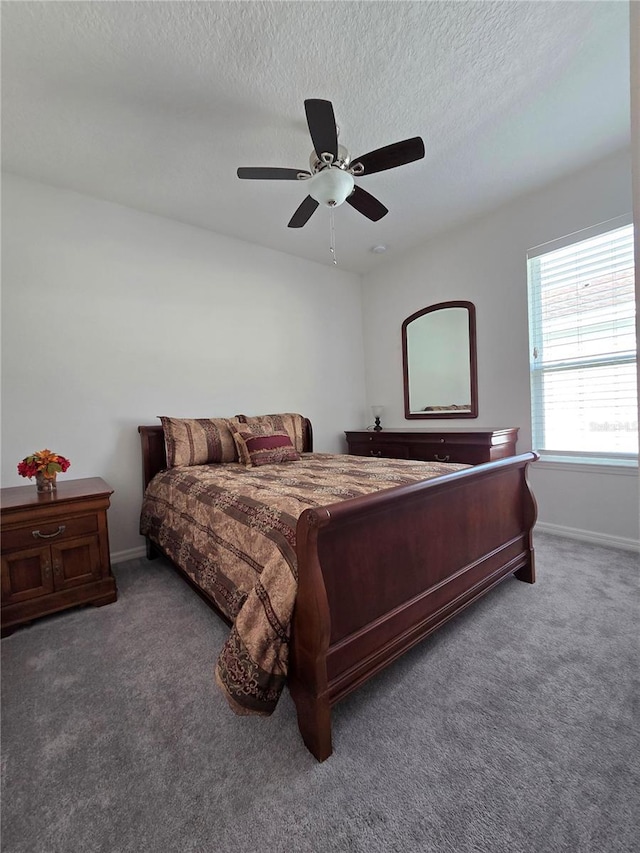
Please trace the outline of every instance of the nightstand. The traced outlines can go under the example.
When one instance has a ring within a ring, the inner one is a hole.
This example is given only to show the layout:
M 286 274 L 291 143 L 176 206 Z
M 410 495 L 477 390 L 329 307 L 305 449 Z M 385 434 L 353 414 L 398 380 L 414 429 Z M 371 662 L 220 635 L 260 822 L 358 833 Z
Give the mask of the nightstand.
M 107 519 L 107 511 L 113 491 L 107 483 L 99 478 L 58 481 L 57 490 L 51 493 L 37 493 L 35 484 L 1 489 L 0 494 L 1 548 L 1 628 L 3 636 L 10 634 L 15 628 L 36 618 L 81 604 L 105 605 L 117 601 L 117 590 L 110 564 Z

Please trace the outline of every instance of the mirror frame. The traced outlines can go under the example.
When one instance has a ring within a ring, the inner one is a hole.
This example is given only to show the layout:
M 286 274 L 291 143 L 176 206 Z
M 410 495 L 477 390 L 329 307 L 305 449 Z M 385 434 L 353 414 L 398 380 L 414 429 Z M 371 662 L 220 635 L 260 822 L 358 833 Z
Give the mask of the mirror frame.
M 475 306 L 472 302 L 459 300 L 438 303 L 416 312 L 408 317 L 402 324 L 402 347 L 405 419 L 439 419 L 478 418 L 478 412 L 476 317 Z M 409 394 L 409 373 L 407 335 L 407 328 L 411 322 L 429 313 L 448 308 L 464 308 L 468 310 L 469 346 L 470 387 L 471 394 L 470 411 L 460 412 L 411 412 Z

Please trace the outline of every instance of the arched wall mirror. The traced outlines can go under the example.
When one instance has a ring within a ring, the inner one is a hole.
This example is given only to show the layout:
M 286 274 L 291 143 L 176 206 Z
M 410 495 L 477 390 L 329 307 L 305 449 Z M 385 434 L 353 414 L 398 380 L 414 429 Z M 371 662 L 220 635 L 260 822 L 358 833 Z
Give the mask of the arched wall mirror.
M 409 316 L 402 325 L 405 419 L 454 418 L 474 418 L 478 416 L 475 306 L 469 301 L 449 301 L 430 306 Z

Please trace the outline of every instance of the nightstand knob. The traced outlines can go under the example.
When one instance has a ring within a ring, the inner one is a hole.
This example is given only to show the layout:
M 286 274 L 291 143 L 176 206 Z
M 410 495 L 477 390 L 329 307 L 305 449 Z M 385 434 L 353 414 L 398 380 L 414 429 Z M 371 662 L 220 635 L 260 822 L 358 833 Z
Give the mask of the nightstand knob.
M 382 451 L 380 450 L 376 451 L 372 450 L 370 450 L 370 455 L 374 457 L 378 457 L 381 458 L 382 456 Z
M 36 530 L 32 531 L 33 538 L 40 538 L 47 539 L 56 537 L 62 533 L 63 533 L 66 528 L 65 525 L 59 525 L 58 529 L 56 532 L 49 534 L 41 534 L 40 530 Z
M 443 462 L 448 462 L 450 458 L 450 456 L 449 455 L 445 455 L 445 456 L 441 458 L 438 454 L 434 454 L 434 457 L 436 461 Z

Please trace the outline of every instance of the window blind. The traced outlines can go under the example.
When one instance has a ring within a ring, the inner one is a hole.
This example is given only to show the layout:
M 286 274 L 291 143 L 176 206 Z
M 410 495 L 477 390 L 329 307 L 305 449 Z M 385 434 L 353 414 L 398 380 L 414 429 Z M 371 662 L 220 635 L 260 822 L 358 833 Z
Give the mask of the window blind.
M 528 253 L 532 423 L 534 448 L 543 455 L 607 461 L 638 460 L 638 427 L 633 224 L 619 227 L 602 227 L 602 233 L 590 231 L 586 240 L 577 234 L 544 251 L 539 248 Z

